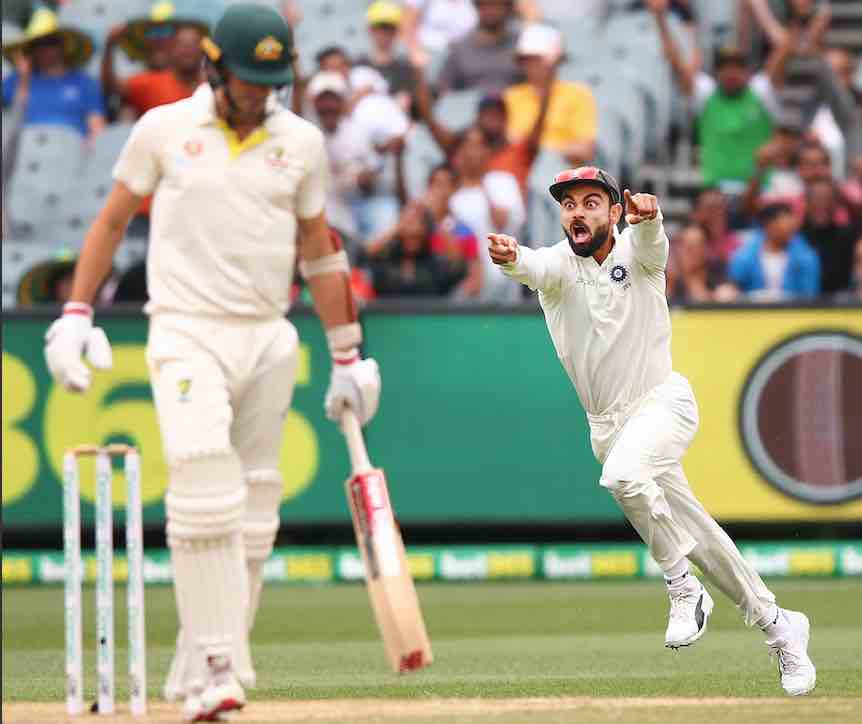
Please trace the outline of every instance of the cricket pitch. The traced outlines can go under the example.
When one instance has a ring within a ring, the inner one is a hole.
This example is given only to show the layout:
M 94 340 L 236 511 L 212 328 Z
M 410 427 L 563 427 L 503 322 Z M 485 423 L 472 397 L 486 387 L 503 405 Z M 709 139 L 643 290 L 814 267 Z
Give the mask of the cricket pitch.
M 243 713 L 230 718 L 238 724 L 268 724 L 278 722 L 312 722 L 318 724 L 392 722 L 450 722 L 507 724 L 558 722 L 663 722 L 703 721 L 705 716 L 712 722 L 790 722 L 816 721 L 820 724 L 854 721 L 862 712 L 862 698 L 812 699 L 719 697 L 702 698 L 682 697 L 533 697 L 504 699 L 473 698 L 314 700 L 279 700 L 251 702 Z M 3 721 L 12 724 L 46 724 L 50 722 L 82 722 L 82 717 L 67 717 L 64 704 L 19 702 L 3 706 Z M 97 718 L 106 724 L 141 724 L 145 722 L 180 722 L 179 705 L 152 702 L 147 717 L 136 718 L 121 710 L 114 716 Z

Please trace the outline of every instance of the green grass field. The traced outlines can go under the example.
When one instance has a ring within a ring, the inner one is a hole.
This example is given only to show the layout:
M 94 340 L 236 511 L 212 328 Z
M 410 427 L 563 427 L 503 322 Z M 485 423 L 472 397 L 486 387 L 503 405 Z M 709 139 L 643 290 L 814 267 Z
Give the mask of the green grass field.
M 797 580 L 771 583 L 783 606 L 805 610 L 812 621 L 811 653 L 818 667 L 818 688 L 806 700 L 782 699 L 776 671 L 758 632 L 746 629 L 734 607 L 716 593 L 717 607 L 707 636 L 694 647 L 675 653 L 662 648 L 667 605 L 661 582 L 429 584 L 419 588 L 436 659 L 432 668 L 415 675 L 396 677 L 386 667 L 364 588 L 358 585 L 315 587 L 272 586 L 267 589 L 252 641 L 259 678 L 248 710 L 235 721 L 288 721 L 286 713 L 270 718 L 269 709 L 284 699 L 299 721 L 478 722 L 547 724 L 551 722 L 732 722 L 736 724 L 862 722 L 862 580 Z M 3 721 L 56 721 L 57 707 L 28 709 L 18 702 L 61 702 L 63 697 L 63 599 L 61 587 L 3 588 Z M 177 624 L 171 588 L 151 586 L 147 593 L 149 696 L 157 701 L 172 650 Z M 92 589 L 86 591 L 85 645 L 89 654 L 84 678 L 91 693 L 94 681 Z M 117 589 L 117 645 L 125 642 L 124 589 Z M 118 701 L 125 703 L 124 648 L 117 651 Z M 171 708 L 157 708 L 153 721 L 180 720 Z M 460 702 L 418 701 L 414 710 L 402 710 L 410 701 L 458 698 Z M 670 701 L 677 697 L 711 698 L 702 702 Z M 329 701 L 314 708 L 312 700 L 354 700 L 373 701 Z

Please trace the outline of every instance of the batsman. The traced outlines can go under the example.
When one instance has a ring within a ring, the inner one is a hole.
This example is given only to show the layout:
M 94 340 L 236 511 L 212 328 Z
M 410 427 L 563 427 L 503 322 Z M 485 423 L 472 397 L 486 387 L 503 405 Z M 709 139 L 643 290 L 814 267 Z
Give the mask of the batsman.
M 98 367 L 110 367 L 110 348 L 104 333 L 93 325 L 93 301 L 129 221 L 147 195 L 153 195 L 151 235 L 147 262 L 149 333 L 146 356 L 169 474 L 165 504 L 177 607 L 181 628 L 165 692 L 170 699 L 184 698 L 184 719 L 206 722 L 245 705 L 245 689 L 255 682 L 247 638 L 261 597 L 263 563 L 271 553 L 278 526 L 283 484 L 278 465 L 284 422 L 290 406 L 298 360 L 298 332 L 285 318 L 295 262 L 308 284 L 332 354 L 332 376 L 325 400 L 326 415 L 335 421 L 348 405 L 364 425 L 376 413 L 381 385 L 376 361 L 359 357 L 362 334 L 349 284 L 348 259 L 323 212 L 329 180 L 322 132 L 278 104 L 275 91 L 292 83 L 293 40 L 290 29 L 278 13 L 261 5 L 238 4 L 229 6 L 209 39 L 203 40 L 208 81 L 188 99 L 151 110 L 138 121 L 115 166 L 113 190 L 87 234 L 75 273 L 71 300 L 47 332 L 45 354 L 52 376 L 69 390 L 86 392 L 91 378 L 82 356 Z
M 663 571 L 671 606 L 664 646 L 675 649 L 693 644 L 704 634 L 714 603 L 709 593 L 688 568 L 691 559 L 709 580 L 742 610 L 746 624 L 761 627 L 771 652 L 777 656 L 781 686 L 790 695 L 808 694 L 815 686 L 816 670 L 808 654 L 809 620 L 803 613 L 778 608 L 773 594 L 693 494 L 680 463 L 698 428 L 698 409 L 689 381 L 672 369 L 670 348 L 671 328 L 665 293 L 669 246 L 657 200 L 653 195 L 623 193 L 610 173 L 594 167 L 583 167 L 558 173 L 549 191 L 560 206 L 560 218 L 565 238 L 554 246 L 532 250 L 506 235 L 489 234 L 489 255 L 505 274 L 537 291 L 556 352 L 575 388 L 589 422 L 593 452 L 602 466 L 600 484 L 610 492 Z M 629 228 L 619 234 L 617 226 L 624 213 Z

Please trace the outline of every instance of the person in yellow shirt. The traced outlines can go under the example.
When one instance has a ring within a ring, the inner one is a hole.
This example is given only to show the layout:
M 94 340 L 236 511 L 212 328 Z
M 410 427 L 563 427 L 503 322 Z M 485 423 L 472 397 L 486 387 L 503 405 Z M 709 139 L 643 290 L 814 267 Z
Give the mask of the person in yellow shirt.
M 587 84 L 556 80 L 552 89 L 548 113 L 540 143 L 541 147 L 561 153 L 574 165 L 580 165 L 593 159 L 597 129 L 597 114 L 595 98 Z M 516 140 L 528 134 L 539 112 L 544 63 L 551 59 L 558 59 L 563 53 L 561 33 L 547 25 L 531 24 L 522 29 L 517 48 L 518 61 L 526 77 L 526 82 L 510 86 L 504 93 L 508 120 L 507 132 L 510 139 Z

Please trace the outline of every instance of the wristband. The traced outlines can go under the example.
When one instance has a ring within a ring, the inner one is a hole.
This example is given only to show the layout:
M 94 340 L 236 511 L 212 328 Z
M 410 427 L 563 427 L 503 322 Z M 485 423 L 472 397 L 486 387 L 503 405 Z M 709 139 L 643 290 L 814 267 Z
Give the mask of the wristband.
M 350 273 L 350 269 L 348 257 L 345 251 L 339 251 L 331 254 L 308 261 L 302 260 L 299 263 L 299 270 L 303 278 L 307 280 L 315 276 L 336 272 Z
M 349 349 L 334 351 L 332 354 L 332 360 L 335 365 L 346 366 L 358 362 L 361 358 L 358 348 L 354 347 Z
M 92 319 L 93 317 L 93 309 L 91 305 L 81 302 L 66 302 L 63 307 L 63 315 L 76 315 L 87 316 Z
M 330 352 L 334 358 L 337 353 L 342 353 L 358 347 L 362 341 L 362 331 L 361 326 L 356 322 L 336 326 L 326 330 L 326 337 Z

